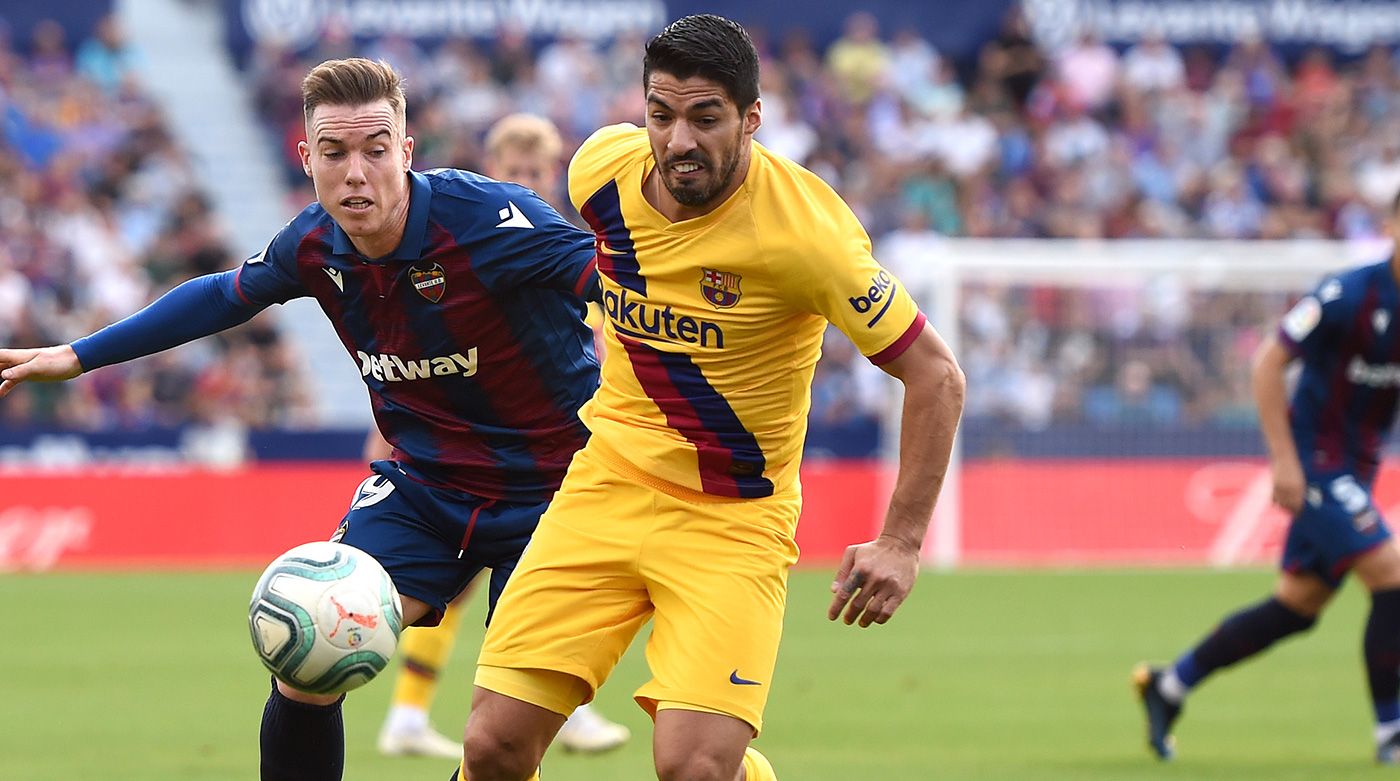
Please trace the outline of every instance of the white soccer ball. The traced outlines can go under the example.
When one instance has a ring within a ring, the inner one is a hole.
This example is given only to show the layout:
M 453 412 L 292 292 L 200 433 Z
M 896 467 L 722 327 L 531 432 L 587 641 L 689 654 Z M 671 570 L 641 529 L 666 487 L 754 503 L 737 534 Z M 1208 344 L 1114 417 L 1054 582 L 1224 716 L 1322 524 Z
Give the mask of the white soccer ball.
M 253 643 L 264 665 L 280 680 L 299 690 L 316 694 L 340 694 L 365 684 L 383 670 L 394 653 L 402 626 L 402 610 L 399 596 L 386 570 L 370 555 L 352 546 L 330 542 L 315 542 L 295 547 L 275 559 L 262 574 L 253 593 L 249 610 L 249 627 Z

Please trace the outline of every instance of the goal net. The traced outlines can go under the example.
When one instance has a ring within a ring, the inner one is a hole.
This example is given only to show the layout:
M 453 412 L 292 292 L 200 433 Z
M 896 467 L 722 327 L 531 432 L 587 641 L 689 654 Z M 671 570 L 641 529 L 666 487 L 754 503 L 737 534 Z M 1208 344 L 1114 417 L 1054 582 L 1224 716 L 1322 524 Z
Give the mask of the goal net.
M 958 356 L 968 378 L 968 395 L 958 446 L 926 546 L 927 561 L 938 565 L 1235 564 L 1263 562 L 1276 557 L 1288 518 L 1270 504 L 1270 485 L 1250 389 L 1249 370 L 1252 353 L 1294 301 L 1331 271 L 1384 257 L 1389 248 L 1322 241 L 1308 242 L 940 240 L 901 238 L 876 253 L 897 272 Z M 887 490 L 897 456 L 900 401 L 897 384 L 885 408 L 881 449 Z M 1384 492 L 1391 480 L 1381 476 L 1378 499 L 1382 508 L 1400 499 Z

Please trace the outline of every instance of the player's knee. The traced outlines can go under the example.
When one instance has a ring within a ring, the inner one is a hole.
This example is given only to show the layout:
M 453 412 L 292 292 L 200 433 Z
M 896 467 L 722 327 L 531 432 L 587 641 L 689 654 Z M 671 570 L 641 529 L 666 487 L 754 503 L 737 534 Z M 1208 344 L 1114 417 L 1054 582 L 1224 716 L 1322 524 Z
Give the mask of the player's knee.
M 742 761 L 742 755 L 736 758 L 697 749 L 683 752 L 658 753 L 654 760 L 659 781 L 733 781 L 737 775 Z
M 280 694 L 288 699 L 299 703 L 324 706 L 333 704 L 345 696 L 341 694 L 324 695 L 307 693 L 294 688 L 280 680 L 275 680 L 275 684 Z
M 524 743 L 498 731 L 486 728 L 469 721 L 464 741 L 464 756 L 468 779 L 472 781 L 524 781 L 532 775 L 538 766 L 540 757 L 534 755 Z

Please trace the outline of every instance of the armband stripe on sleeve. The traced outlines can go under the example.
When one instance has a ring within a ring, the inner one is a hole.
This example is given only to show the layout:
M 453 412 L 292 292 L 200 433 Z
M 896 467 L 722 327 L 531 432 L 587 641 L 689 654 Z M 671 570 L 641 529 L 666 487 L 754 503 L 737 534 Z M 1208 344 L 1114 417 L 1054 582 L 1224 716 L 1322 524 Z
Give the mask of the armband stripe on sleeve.
M 869 358 L 872 364 L 880 366 L 893 361 L 905 352 L 914 342 L 923 330 L 927 320 L 926 316 L 920 311 L 917 316 L 903 334 L 890 345 Z

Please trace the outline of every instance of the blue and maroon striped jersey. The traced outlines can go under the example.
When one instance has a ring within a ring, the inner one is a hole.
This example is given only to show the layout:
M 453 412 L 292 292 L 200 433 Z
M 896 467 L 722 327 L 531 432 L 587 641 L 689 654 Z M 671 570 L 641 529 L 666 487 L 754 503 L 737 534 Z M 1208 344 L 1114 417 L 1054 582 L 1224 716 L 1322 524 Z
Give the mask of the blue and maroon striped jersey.
M 467 172 L 444 169 L 411 174 L 411 200 L 404 237 L 395 252 L 383 259 L 364 259 L 320 204 L 312 204 L 282 229 L 262 253 L 246 261 L 234 279 L 236 294 L 247 305 L 264 306 L 303 296 L 315 296 L 358 368 L 369 390 L 376 422 L 408 475 L 427 483 L 510 501 L 542 501 L 556 490 L 572 457 L 589 436 L 576 411 L 598 388 L 598 366 L 591 329 L 584 323 L 584 297 L 597 297 L 594 237 L 572 226 L 529 189 Z
M 1400 382 L 1400 322 L 1395 322 L 1400 296 L 1390 261 L 1350 270 L 1324 280 L 1313 293 L 1301 299 L 1283 319 L 1279 329 L 1279 340 L 1303 365 L 1292 400 L 1290 414 L 1291 427 L 1303 469 L 1309 476 L 1325 473 L 1348 472 L 1367 487 L 1374 481 L 1383 442 L 1394 418 Z

